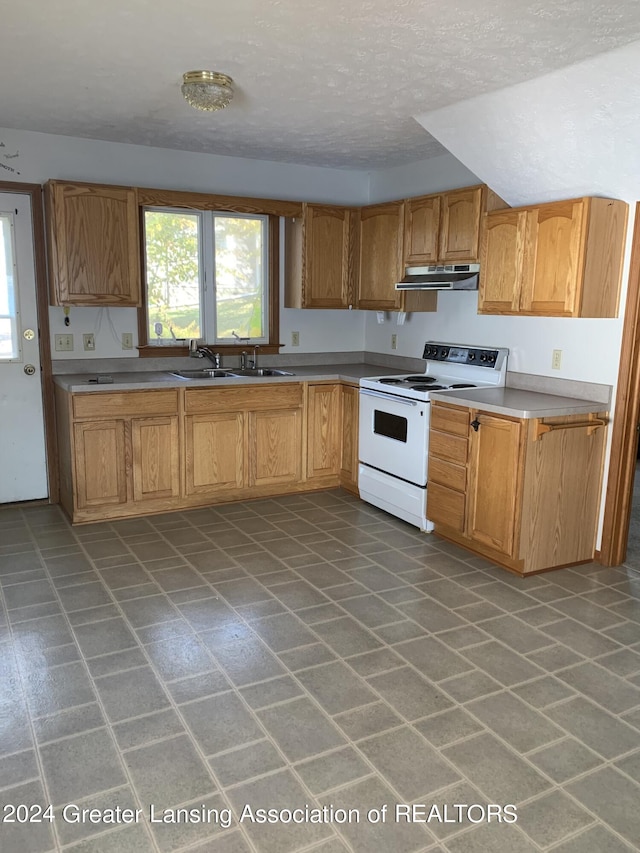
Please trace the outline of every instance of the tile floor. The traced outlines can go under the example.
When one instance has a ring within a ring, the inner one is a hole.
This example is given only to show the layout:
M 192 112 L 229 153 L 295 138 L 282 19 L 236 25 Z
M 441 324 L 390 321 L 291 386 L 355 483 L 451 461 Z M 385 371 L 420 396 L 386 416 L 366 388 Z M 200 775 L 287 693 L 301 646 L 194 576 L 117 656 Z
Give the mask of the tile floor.
M 607 569 L 595 564 L 522 580 L 435 537 L 425 535 L 339 490 L 72 528 L 56 506 L 0 509 L 0 802 L 5 822 L 18 804 L 17 821 L 0 823 L 2 853 L 38 853 L 59 849 L 89 853 L 191 850 L 212 853 L 315 851 L 493 853 L 618 853 L 640 849 L 640 575 L 632 568 Z M 351 822 L 335 822 L 257 823 L 242 809 L 305 807 L 351 810 Z M 435 804 L 448 821 L 410 822 L 393 819 L 395 804 Z M 518 823 L 482 822 L 488 804 L 516 804 Z M 477 805 L 460 824 L 454 805 Z M 182 816 L 177 807 L 192 809 L 188 822 L 165 822 Z M 375 810 L 387 804 L 387 819 L 374 822 Z M 53 806 L 40 822 L 37 806 Z

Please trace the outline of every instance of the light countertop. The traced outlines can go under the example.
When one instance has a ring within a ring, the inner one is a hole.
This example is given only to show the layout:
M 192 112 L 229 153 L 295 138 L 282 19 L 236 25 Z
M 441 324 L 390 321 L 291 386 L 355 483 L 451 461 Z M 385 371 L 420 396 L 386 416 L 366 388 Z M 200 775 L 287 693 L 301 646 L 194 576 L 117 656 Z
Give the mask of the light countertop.
M 384 366 L 362 363 L 345 363 L 326 365 L 285 366 L 294 375 L 279 377 L 233 377 L 190 380 L 178 377 L 167 371 L 147 371 L 112 373 L 113 383 L 97 383 L 97 373 L 58 374 L 54 376 L 55 383 L 66 391 L 75 393 L 119 391 L 176 387 L 194 388 L 305 381 L 340 381 L 358 384 L 359 378 L 406 373 L 406 370 L 395 370 Z M 473 388 L 454 391 L 432 392 L 430 399 L 514 417 L 533 418 L 595 413 L 607 410 L 607 405 L 600 402 L 513 388 Z M 192 365 L 187 363 L 184 369 L 189 369 Z
M 602 412 L 607 410 L 607 406 L 601 402 L 580 399 L 558 395 L 506 387 L 502 388 L 474 388 L 443 392 L 431 392 L 431 400 L 445 402 L 498 414 L 527 419 Z
M 116 391 L 178 387 L 190 388 L 273 383 L 281 383 L 301 381 L 342 381 L 357 384 L 360 378 L 407 373 L 407 370 L 395 370 L 384 366 L 362 363 L 345 363 L 345 364 L 289 366 L 283 368 L 295 375 L 280 377 L 235 377 L 188 380 L 174 375 L 167 371 L 127 372 L 109 374 L 113 379 L 113 383 L 104 384 L 96 382 L 97 373 L 56 374 L 53 378 L 56 384 L 65 390 L 71 392 L 95 392 Z M 186 362 L 184 370 L 202 366 Z

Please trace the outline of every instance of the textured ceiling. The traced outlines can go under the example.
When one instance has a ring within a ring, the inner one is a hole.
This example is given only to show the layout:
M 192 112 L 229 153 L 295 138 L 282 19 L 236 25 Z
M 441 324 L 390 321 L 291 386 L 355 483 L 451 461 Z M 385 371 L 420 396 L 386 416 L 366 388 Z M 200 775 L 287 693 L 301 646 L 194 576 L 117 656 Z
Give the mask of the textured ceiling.
M 429 158 L 445 150 L 411 117 L 531 78 L 640 38 L 640 2 L 598 2 L 594 0 L 332 0 L 233 0 L 223 3 L 218 0 L 107 0 L 101 4 L 84 0 L 25 0 L 4 5 L 0 25 L 0 126 L 169 148 L 314 165 L 359 169 L 378 168 Z M 179 94 L 182 72 L 195 69 L 221 70 L 236 80 L 236 95 L 230 108 L 214 113 L 200 113 L 189 107 Z

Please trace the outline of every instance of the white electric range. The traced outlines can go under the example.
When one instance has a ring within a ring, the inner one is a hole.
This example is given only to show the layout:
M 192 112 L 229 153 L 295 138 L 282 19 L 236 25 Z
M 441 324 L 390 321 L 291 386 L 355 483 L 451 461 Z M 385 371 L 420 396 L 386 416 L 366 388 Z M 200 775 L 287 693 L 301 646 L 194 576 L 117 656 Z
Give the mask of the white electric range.
M 435 525 L 426 518 L 430 393 L 472 387 L 500 387 L 505 385 L 509 349 L 428 341 L 422 353 L 427 365 L 424 373 L 366 378 L 360 380 L 359 445 L 358 489 L 362 499 L 424 530 L 431 531 Z

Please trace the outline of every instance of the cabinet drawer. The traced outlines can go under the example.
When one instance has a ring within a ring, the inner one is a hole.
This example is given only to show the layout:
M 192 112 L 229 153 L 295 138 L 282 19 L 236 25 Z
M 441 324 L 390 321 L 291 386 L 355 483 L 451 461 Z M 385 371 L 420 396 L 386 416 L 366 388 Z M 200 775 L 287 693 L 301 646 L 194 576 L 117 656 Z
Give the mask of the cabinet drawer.
M 469 410 L 465 408 L 452 407 L 434 403 L 431 407 L 431 419 L 430 423 L 432 429 L 450 433 L 457 435 L 466 437 L 468 435 L 469 421 Z
M 461 493 L 435 483 L 429 482 L 427 490 L 427 518 L 437 524 L 441 524 L 460 532 L 464 531 L 464 519 L 465 495 Z
M 302 385 L 298 383 L 281 383 L 277 385 L 263 385 L 249 384 L 243 387 L 187 389 L 185 393 L 185 410 L 187 414 L 194 414 L 227 411 L 236 411 L 249 410 L 253 411 L 294 408 L 302 405 Z
M 468 449 L 468 443 L 467 439 L 441 432 L 431 429 L 429 437 L 429 451 L 432 456 L 461 465 L 466 465 Z
M 101 393 L 79 394 L 73 396 L 73 410 L 75 418 L 99 417 L 134 416 L 177 414 L 178 408 L 178 393 L 177 389 L 156 391 L 132 391 L 117 393 Z
M 456 465 L 436 457 L 429 455 L 428 480 L 429 484 L 436 483 L 448 487 L 457 491 L 464 492 L 466 488 L 466 467 L 460 465 Z

